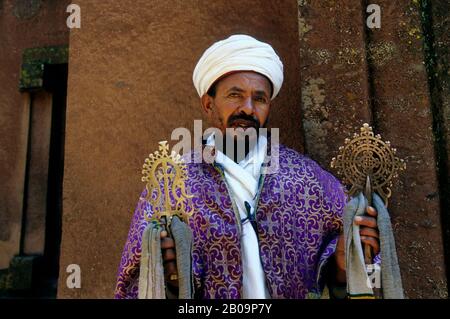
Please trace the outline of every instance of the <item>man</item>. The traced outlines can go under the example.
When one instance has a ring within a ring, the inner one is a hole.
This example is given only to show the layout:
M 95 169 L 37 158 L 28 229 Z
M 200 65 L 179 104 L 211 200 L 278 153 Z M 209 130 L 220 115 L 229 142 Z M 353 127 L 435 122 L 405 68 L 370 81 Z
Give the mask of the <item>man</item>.
M 248 143 L 241 157 L 235 148 L 215 147 L 218 141 L 213 135 L 206 140 L 207 147 L 213 147 L 214 162 L 188 163 L 186 188 L 194 197 L 193 205 L 194 213 L 188 222 L 193 234 L 192 272 L 196 298 L 319 298 L 325 284 L 342 285 L 346 282 L 344 243 L 342 232 L 342 215 L 347 200 L 342 186 L 337 179 L 309 158 L 280 144 L 278 149 L 279 163 L 275 174 L 261 174 L 267 150 L 271 149 L 271 141 L 260 134 L 254 146 Z M 194 70 L 193 81 L 200 97 L 203 110 L 212 125 L 223 134 L 225 146 L 242 140 L 247 130 L 265 127 L 271 108 L 271 101 L 277 96 L 283 81 L 283 64 L 271 46 L 246 35 L 234 35 L 218 42 L 205 51 Z M 145 200 L 145 190 L 134 216 L 120 265 L 116 294 L 116 298 L 137 298 L 142 234 L 148 223 L 146 218 L 152 214 L 152 208 Z M 360 225 L 361 243 L 370 245 L 375 254 L 380 252 L 375 208 L 368 207 L 366 216 L 355 217 L 355 224 Z M 163 231 L 161 237 L 166 282 L 171 291 L 177 290 L 176 248 L 172 239 Z

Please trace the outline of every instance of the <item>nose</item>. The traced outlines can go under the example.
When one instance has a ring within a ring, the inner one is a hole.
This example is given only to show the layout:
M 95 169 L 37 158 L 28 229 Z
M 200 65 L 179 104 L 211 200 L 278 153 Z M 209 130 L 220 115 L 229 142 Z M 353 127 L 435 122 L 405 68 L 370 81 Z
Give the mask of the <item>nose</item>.
M 243 103 L 240 108 L 241 111 L 248 115 L 253 115 L 254 113 L 254 105 L 252 97 L 247 97 L 243 102 Z

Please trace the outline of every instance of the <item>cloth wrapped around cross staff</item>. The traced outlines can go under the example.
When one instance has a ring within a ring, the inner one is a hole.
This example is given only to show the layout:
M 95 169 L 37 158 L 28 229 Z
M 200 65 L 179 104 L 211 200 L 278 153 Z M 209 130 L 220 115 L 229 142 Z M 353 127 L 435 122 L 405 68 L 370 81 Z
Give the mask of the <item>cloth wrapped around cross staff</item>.
M 343 183 L 350 187 L 348 194 L 353 197 L 346 206 L 344 213 L 344 228 L 347 286 L 347 297 L 352 298 L 369 298 L 400 299 L 404 298 L 402 284 L 391 223 L 387 208 L 388 200 L 391 195 L 392 180 L 398 176 L 398 171 L 406 168 L 405 163 L 395 155 L 397 150 L 391 147 L 390 142 L 383 142 L 380 135 L 374 135 L 372 128 L 366 122 L 361 129 L 360 134 L 355 133 L 352 140 L 346 138 L 345 145 L 340 147 L 338 157 L 332 159 L 331 167 L 336 169 L 338 174 L 343 177 Z M 372 206 L 378 211 L 377 220 L 379 232 L 380 250 L 379 256 L 373 256 L 370 246 L 366 244 L 363 250 L 359 231 L 359 227 L 353 223 L 355 216 L 362 216 L 366 210 L 367 206 Z M 381 268 L 379 264 L 381 258 Z
M 143 232 L 142 243 L 142 253 L 139 276 L 139 299 L 163 299 L 167 296 L 183 299 L 189 299 L 193 297 L 193 288 L 191 267 L 192 233 L 186 222 L 192 212 L 187 209 L 187 202 L 193 197 L 185 192 L 186 168 L 181 156 L 172 151 L 169 155 L 169 147 L 166 141 L 161 141 L 159 147 L 159 151 L 149 155 L 144 164 L 142 181 L 146 182 L 147 194 L 146 198 L 153 206 L 153 215 L 145 217 L 151 221 Z M 163 262 L 161 247 L 161 234 L 162 230 L 167 230 L 169 236 L 174 239 L 176 247 L 176 261 L 178 273 L 169 274 L 170 278 L 178 281 L 178 295 L 176 296 L 165 286 Z

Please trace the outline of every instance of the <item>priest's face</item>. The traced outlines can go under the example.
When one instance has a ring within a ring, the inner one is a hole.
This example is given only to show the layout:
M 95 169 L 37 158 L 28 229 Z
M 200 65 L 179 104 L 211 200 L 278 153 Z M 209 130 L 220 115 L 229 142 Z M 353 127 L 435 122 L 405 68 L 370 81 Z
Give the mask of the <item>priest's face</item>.
M 202 98 L 202 106 L 210 121 L 213 126 L 221 130 L 224 136 L 227 134 L 227 128 L 237 129 L 232 133 L 235 140 L 240 138 L 248 128 L 254 128 L 257 132 L 260 127 L 265 127 L 268 117 L 270 109 L 270 101 L 272 87 L 270 81 L 264 76 L 259 73 L 244 71 L 230 74 L 219 80 Z

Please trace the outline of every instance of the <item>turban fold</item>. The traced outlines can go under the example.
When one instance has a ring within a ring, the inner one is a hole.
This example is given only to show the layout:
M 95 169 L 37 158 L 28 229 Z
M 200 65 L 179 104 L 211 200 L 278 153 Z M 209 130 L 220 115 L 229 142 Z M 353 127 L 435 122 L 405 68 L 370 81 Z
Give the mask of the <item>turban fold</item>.
M 261 74 L 267 77 L 272 83 L 273 89 L 271 100 L 276 97 L 281 87 L 283 80 L 283 65 L 280 59 L 274 50 L 269 44 L 259 41 L 252 37 L 247 35 L 233 35 L 226 39 L 215 43 L 205 51 L 195 67 L 193 74 L 193 79 L 194 85 L 200 97 L 206 93 L 214 82 L 223 76 L 229 73 L 239 71 L 253 71 Z

